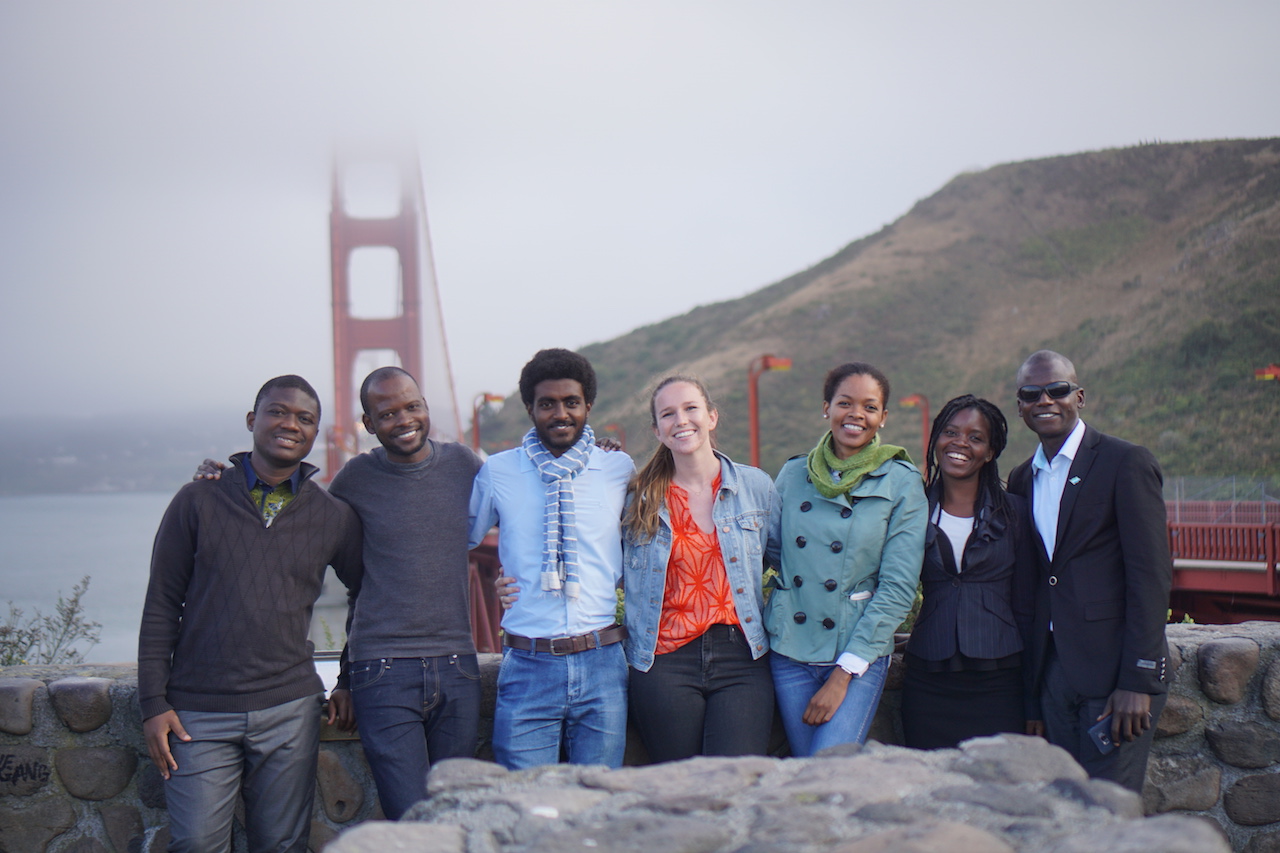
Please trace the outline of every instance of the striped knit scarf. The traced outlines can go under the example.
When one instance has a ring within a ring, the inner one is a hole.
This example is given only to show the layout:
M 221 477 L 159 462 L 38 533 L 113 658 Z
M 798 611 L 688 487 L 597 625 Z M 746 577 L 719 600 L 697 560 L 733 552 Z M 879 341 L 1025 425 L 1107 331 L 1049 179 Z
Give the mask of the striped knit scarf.
M 544 510 L 544 541 L 542 554 L 541 587 L 544 591 L 562 591 L 571 600 L 579 597 L 579 565 L 575 506 L 571 480 L 586 468 L 595 439 L 591 427 L 586 424 L 579 440 L 557 458 L 541 444 L 534 428 L 524 435 L 522 447 L 537 468 L 546 487 Z

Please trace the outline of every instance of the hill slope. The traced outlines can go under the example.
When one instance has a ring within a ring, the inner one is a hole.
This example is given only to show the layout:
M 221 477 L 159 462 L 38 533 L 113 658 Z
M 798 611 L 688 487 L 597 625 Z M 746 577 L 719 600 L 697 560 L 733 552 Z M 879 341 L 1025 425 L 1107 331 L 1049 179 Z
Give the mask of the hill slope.
M 1152 447 L 1170 474 L 1275 476 L 1280 470 L 1280 382 L 1256 382 L 1252 370 L 1280 360 L 1280 139 L 1148 145 L 1017 163 L 957 177 L 881 232 L 856 241 L 810 269 L 736 300 L 706 306 L 582 350 L 598 369 L 601 389 L 591 423 L 624 425 L 631 453 L 641 459 L 651 448 L 646 391 L 660 377 L 676 370 L 700 374 L 720 399 L 720 447 L 736 458 L 747 460 L 746 368 L 762 352 L 792 358 L 794 370 L 761 378 L 762 466 L 774 473 L 788 456 L 808 450 L 822 430 L 820 388 L 825 370 L 847 360 L 868 360 L 886 371 L 894 385 L 885 439 L 920 453 L 920 414 L 896 405 L 905 394 L 924 393 L 934 406 L 968 391 L 995 400 L 1014 419 L 1013 375 L 1024 356 L 1045 346 L 1073 357 L 1087 394 L 1086 420 L 1098 427 Z M 517 400 L 485 423 L 485 447 L 509 446 L 528 426 Z M 1005 469 L 1034 449 L 1026 429 L 1014 422 Z

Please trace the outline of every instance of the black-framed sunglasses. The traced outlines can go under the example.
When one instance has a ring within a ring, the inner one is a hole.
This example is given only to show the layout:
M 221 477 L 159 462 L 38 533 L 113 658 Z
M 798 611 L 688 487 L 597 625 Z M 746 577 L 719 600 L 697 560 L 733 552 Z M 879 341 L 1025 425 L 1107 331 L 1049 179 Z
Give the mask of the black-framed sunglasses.
M 1062 399 L 1081 387 L 1075 383 L 1064 380 L 1059 380 L 1042 386 L 1038 385 L 1027 385 L 1020 387 L 1017 391 L 1017 398 L 1024 403 L 1034 403 L 1038 401 L 1043 393 L 1047 393 L 1051 399 Z

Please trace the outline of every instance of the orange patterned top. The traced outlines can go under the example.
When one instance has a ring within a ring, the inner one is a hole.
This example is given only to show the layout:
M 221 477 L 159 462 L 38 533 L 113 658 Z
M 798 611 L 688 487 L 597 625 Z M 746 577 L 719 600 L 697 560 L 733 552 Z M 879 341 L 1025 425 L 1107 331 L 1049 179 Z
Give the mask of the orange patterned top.
M 692 517 L 686 491 L 672 482 L 666 493 L 666 502 L 671 520 L 673 539 L 667 572 L 655 654 L 670 653 L 700 636 L 715 624 L 738 625 L 738 619 L 715 529 L 708 533 L 701 530 Z M 717 493 L 721 487 L 721 478 L 717 476 L 712 487 Z

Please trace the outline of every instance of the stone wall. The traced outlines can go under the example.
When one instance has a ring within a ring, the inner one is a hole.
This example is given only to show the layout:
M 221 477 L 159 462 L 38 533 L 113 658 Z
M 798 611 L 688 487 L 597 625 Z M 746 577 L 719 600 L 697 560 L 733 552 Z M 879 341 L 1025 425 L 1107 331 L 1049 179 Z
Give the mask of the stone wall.
M 146 755 L 136 703 L 136 672 L 132 666 L 12 667 L 0 671 L 0 852 L 151 853 L 164 850 L 167 839 L 163 784 Z M 1174 679 L 1169 703 L 1161 719 L 1142 806 L 1148 814 L 1175 812 L 1205 820 L 1238 851 L 1280 853 L 1280 624 L 1257 622 L 1227 626 L 1170 626 Z M 860 777 L 870 768 L 908 766 L 934 769 L 951 782 L 920 782 L 903 801 L 915 808 L 928 801 L 944 804 L 921 827 L 969 821 L 973 830 L 991 833 L 1000 821 L 1024 830 L 994 833 L 1008 849 L 1074 849 L 1048 830 L 1038 835 L 1025 828 L 1045 815 L 1017 813 L 1028 801 L 1069 817 L 1064 825 L 1079 828 L 1073 808 L 1103 808 L 1113 818 L 1136 824 L 1126 830 L 1148 839 L 1146 825 L 1166 827 L 1179 824 L 1131 820 L 1135 806 L 1116 794 L 1075 795 L 1073 784 L 1042 779 L 1014 792 L 1002 791 L 1000 778 L 956 780 L 948 776 L 966 753 L 947 751 L 931 757 L 888 747 L 855 757 Z M 381 816 L 359 741 L 326 730 L 322 746 L 312 841 L 317 852 L 343 829 Z M 422 813 L 436 822 L 403 831 L 459 833 L 457 818 L 468 808 L 454 787 L 473 785 L 510 806 L 514 792 L 558 785 L 608 792 L 632 782 L 610 781 L 595 789 L 570 769 L 507 774 L 498 767 L 463 763 L 463 768 L 432 780 L 433 790 L 454 792 Z M 983 836 L 967 847 L 933 844 L 941 839 L 890 818 L 868 822 L 869 814 L 908 814 L 881 804 L 859 816 L 849 831 L 869 837 L 898 832 L 897 846 L 864 849 L 988 849 Z M 901 743 L 897 711 L 901 672 L 896 663 L 871 735 L 886 744 Z M 742 759 L 742 770 L 716 769 L 716 775 L 744 774 L 792 790 L 800 762 L 780 762 L 777 769 L 762 770 L 761 759 Z M 665 807 L 632 813 L 629 826 L 665 825 L 681 817 L 704 823 L 709 817 L 680 807 L 677 795 Z M 491 757 L 488 741 L 497 656 L 482 656 L 487 688 L 480 757 Z M 554 829 L 546 845 L 571 826 L 534 822 L 530 826 Z M 1000 818 L 990 818 L 994 802 L 1011 797 Z M 822 784 L 798 797 L 823 799 Z M 543 844 L 517 833 L 522 849 Z M 393 830 L 377 824 L 350 836 Z M 580 829 L 598 818 L 584 807 L 585 823 L 572 825 Z M 818 775 L 827 778 L 835 765 L 819 765 Z M 618 778 L 665 779 L 666 771 L 656 775 Z M 1034 755 L 1056 767 L 1048 752 Z M 236 850 L 245 849 L 238 825 Z M 1110 804 L 1088 806 L 1089 797 Z M 1089 850 L 1120 849 L 1096 844 Z M 694 845 L 705 850 L 736 848 Z M 829 795 L 846 796 L 838 786 Z

